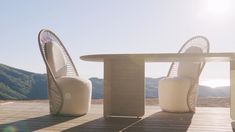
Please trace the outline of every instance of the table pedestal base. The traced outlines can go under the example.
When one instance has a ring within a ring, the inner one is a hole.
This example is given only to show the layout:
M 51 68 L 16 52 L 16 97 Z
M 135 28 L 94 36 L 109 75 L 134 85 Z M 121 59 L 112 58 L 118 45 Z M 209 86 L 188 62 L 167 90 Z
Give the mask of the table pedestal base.
M 114 116 L 133 116 L 140 117 L 144 115 L 145 105 L 145 68 L 144 59 L 139 59 L 123 58 L 121 59 L 108 59 L 104 60 L 104 115 L 105 117 Z

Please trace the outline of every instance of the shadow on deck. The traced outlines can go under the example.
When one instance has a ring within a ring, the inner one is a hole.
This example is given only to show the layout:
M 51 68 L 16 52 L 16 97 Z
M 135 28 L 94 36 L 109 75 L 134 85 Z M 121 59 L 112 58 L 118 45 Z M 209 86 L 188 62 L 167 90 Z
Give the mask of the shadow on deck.
M 95 131 L 102 132 L 115 132 L 119 131 L 148 132 L 175 132 L 198 131 L 216 131 L 220 132 L 227 131 L 234 131 L 235 126 L 235 122 L 232 122 L 229 115 L 229 108 L 207 107 L 197 107 L 196 113 L 173 113 L 161 112 L 159 106 L 146 106 L 146 115 L 142 118 L 117 118 L 119 117 L 104 119 L 102 113 L 102 105 L 92 105 L 91 111 L 87 115 L 79 117 L 52 116 L 49 113 L 48 103 L 44 101 L 35 102 L 27 101 L 17 101 L 10 103 L 0 104 L 0 131 L 40 131 L 60 131 L 71 132 L 76 131 L 83 132 L 91 132 Z

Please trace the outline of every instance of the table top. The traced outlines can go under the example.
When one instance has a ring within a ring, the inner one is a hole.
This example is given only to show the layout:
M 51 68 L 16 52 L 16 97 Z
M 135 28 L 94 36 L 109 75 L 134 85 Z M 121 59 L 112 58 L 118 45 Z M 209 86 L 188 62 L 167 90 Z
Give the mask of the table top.
M 235 60 L 235 53 L 227 52 L 222 52 L 218 53 L 176 53 L 147 53 L 123 54 L 99 54 L 85 55 L 80 57 L 81 60 L 89 61 L 102 62 L 105 60 L 122 59 L 144 59 L 145 62 L 163 62 L 182 61 L 226 61 Z

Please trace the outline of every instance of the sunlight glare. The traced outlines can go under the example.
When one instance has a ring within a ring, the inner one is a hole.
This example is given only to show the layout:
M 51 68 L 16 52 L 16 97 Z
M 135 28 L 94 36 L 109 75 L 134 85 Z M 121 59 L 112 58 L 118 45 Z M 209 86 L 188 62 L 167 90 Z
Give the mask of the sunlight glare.
M 209 15 L 212 15 L 219 16 L 217 15 L 221 16 L 228 15 L 229 11 L 230 11 L 230 7 L 232 3 L 231 4 L 231 0 L 207 0 L 207 13 L 208 11 Z
M 230 80 L 226 79 L 207 79 L 203 80 L 200 80 L 199 84 L 200 82 L 200 85 L 208 86 L 212 88 L 222 87 L 226 86 L 230 86 Z

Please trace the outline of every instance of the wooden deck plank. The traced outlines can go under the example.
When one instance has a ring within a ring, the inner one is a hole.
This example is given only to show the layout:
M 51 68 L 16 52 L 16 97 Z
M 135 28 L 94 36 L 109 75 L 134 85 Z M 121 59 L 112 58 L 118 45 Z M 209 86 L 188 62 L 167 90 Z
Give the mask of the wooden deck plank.
M 77 117 L 53 116 L 49 115 L 49 106 L 47 101 L 15 101 L 11 103 L 0 104 L 0 131 L 8 131 L 12 130 L 25 131 L 42 131 L 46 132 L 57 131 L 66 131 L 64 132 L 76 131 L 95 132 L 93 131 L 102 132 L 115 132 L 119 131 L 132 132 L 139 132 L 143 131 L 152 132 L 186 132 L 184 131 L 195 132 L 199 131 L 206 132 L 211 132 L 209 131 L 218 132 L 230 132 L 235 131 L 235 122 L 230 119 L 229 108 L 209 107 L 196 107 L 196 113 L 182 113 L 184 114 L 162 112 L 158 106 L 145 106 L 146 113 L 144 117 L 140 119 L 136 118 L 117 118 L 103 119 L 103 105 L 92 105 L 91 110 L 86 116 Z

